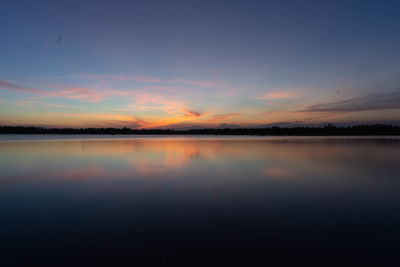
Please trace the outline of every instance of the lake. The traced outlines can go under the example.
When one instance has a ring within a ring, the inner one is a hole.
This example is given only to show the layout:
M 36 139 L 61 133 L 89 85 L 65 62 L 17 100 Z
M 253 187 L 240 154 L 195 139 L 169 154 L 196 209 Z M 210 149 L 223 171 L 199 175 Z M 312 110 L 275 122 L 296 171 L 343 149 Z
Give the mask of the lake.
M 273 259 L 282 261 L 304 259 L 320 260 L 324 263 L 339 260 L 388 264 L 399 258 L 400 236 L 400 137 L 297 137 L 133 136 L 97 136 L 1 135 L 0 140 L 0 263 L 36 266 L 60 263 L 80 264 L 123 263 L 161 264 L 173 261 L 187 264 L 222 262 L 268 262 Z

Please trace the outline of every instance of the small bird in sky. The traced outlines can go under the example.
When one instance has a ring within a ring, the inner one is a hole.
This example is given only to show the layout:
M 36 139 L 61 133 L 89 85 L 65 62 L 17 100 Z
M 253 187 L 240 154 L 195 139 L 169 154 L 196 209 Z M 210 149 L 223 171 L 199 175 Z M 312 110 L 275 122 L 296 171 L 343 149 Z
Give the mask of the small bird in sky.
M 62 39 L 62 37 L 63 36 L 59 35 L 57 41 L 56 42 L 57 44 L 61 43 Z

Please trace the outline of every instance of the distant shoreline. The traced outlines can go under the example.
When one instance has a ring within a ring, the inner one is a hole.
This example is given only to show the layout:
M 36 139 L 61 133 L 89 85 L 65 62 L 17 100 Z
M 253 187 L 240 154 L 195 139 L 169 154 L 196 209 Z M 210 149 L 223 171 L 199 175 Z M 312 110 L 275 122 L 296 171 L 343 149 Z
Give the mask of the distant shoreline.
M 321 127 L 298 127 L 286 128 L 273 126 L 265 128 L 210 128 L 183 130 L 167 129 L 141 129 L 119 128 L 48 128 L 36 127 L 14 126 L 0 126 L 0 134 L 48 134 L 71 135 L 91 134 L 102 135 L 228 135 L 279 136 L 393 136 L 400 135 L 400 126 L 394 125 L 377 124 L 371 125 L 359 125 L 343 127 L 338 127 L 331 124 Z

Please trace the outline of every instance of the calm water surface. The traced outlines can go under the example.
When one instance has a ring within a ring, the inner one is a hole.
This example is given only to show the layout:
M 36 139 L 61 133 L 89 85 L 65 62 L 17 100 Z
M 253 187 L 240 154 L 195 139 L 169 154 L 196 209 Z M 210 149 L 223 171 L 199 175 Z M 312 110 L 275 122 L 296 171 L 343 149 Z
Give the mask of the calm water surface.
M 195 263 L 216 259 L 220 261 L 268 261 L 269 257 L 281 257 L 285 259 L 316 258 L 328 261 L 335 259 L 393 263 L 400 250 L 400 139 L 395 137 L 378 138 L 370 137 L 176 137 L 124 137 L 86 136 L 84 142 L 81 136 L 24 136 L 2 135 L 0 143 L 0 262 L 15 263 L 120 263 L 132 262 L 163 263 L 170 260 Z

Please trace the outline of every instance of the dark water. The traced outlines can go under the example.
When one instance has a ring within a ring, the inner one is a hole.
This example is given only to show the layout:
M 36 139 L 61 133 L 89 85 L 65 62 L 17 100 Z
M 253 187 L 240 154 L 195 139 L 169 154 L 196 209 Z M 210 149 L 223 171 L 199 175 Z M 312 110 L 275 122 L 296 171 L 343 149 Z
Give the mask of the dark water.
M 35 137 L 35 141 L 4 141 L 14 136 L 3 137 L 0 146 L 0 263 L 39 266 L 43 264 L 85 264 L 160 263 L 175 262 L 193 264 L 197 263 L 236 262 L 254 263 L 306 259 L 319 260 L 322 264 L 334 261 L 375 263 L 384 266 L 397 262 L 400 249 L 400 138 L 350 138 L 221 137 L 164 137 L 115 139 L 57 140 L 40 140 L 48 137 Z

